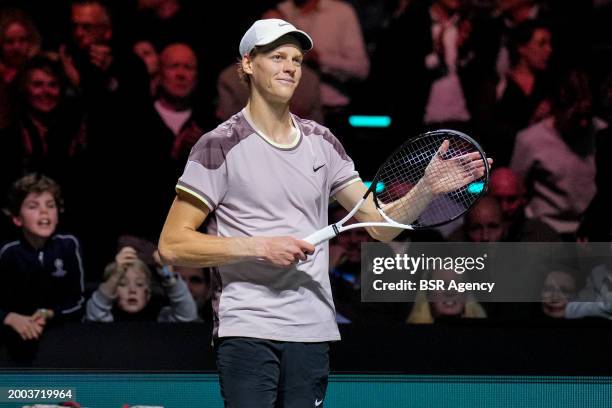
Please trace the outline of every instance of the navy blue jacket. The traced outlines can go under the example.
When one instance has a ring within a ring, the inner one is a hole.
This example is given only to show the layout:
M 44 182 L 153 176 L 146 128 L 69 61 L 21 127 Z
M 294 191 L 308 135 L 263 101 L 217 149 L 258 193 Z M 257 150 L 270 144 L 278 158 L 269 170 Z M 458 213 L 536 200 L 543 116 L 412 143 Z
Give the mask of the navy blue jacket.
M 55 314 L 55 320 L 80 320 L 84 309 L 84 274 L 79 241 L 74 236 L 55 234 L 47 241 L 44 247 L 38 250 L 34 248 L 24 239 L 7 243 L 0 248 L 0 325 L 8 313 L 13 312 L 25 315 L 31 315 L 39 308 L 52 309 Z

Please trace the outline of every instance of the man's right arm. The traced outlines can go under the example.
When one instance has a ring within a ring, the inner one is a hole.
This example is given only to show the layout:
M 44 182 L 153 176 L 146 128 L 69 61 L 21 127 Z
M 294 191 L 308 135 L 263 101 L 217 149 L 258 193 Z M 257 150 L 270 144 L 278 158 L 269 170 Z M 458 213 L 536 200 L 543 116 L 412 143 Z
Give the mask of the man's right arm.
M 181 266 L 208 267 L 256 259 L 268 262 L 281 267 L 286 267 L 306 259 L 306 255 L 314 252 L 314 246 L 304 241 L 290 237 L 219 237 L 198 232 L 198 228 L 202 225 L 210 211 L 199 200 L 187 193 L 180 192 L 171 207 L 161 234 L 159 245 L 159 252 L 162 260 L 165 264 Z

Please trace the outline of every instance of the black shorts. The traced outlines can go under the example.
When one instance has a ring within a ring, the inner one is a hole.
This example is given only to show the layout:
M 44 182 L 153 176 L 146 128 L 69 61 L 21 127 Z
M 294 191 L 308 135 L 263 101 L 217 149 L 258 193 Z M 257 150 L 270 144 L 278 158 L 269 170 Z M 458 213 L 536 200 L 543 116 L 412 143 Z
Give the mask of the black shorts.
M 287 342 L 241 337 L 221 338 L 217 348 L 217 365 L 219 372 L 221 395 L 227 408 L 322 408 L 327 387 L 329 368 L 329 346 L 328 342 L 311 343 Z

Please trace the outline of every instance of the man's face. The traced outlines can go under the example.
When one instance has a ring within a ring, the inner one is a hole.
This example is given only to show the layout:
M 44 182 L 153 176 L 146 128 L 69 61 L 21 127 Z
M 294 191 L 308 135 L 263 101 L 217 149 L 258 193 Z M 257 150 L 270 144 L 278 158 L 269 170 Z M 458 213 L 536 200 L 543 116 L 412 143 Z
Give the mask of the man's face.
M 160 62 L 159 61 L 159 56 L 156 51 L 154 46 L 148 41 L 139 41 L 133 45 L 133 49 L 134 53 L 143 60 L 146 66 L 149 75 L 154 76 L 158 74 Z
M 204 271 L 202 268 L 186 267 L 174 267 L 175 271 L 179 274 L 186 283 L 191 294 L 197 305 L 200 306 L 206 301 L 209 289 L 204 278 Z
M 525 204 L 525 200 L 521 183 L 516 174 L 509 169 L 497 169 L 491 176 L 489 187 L 490 194 L 499 201 L 505 220 L 510 221 L 521 214 Z
M 361 243 L 369 241 L 369 236 L 367 232 L 364 228 L 356 228 L 344 232 L 337 236 L 337 244 L 344 249 L 347 263 L 357 264 L 361 262 Z M 346 225 L 357 222 L 353 219 Z
M 47 113 L 53 111 L 58 105 L 60 98 L 61 91 L 58 79 L 53 75 L 41 69 L 33 69 L 28 74 L 25 87 L 28 103 L 32 110 L 42 113 Z
M 251 76 L 251 84 L 256 90 L 260 94 L 270 101 L 278 103 L 288 103 L 299 83 L 302 73 L 301 65 L 303 60 L 303 53 L 297 41 L 291 37 L 281 37 L 286 40 L 282 44 L 268 52 L 259 54 L 252 58 L 244 56 L 242 62 L 244 71 Z
M 174 98 L 181 99 L 188 98 L 192 93 L 195 88 L 197 80 L 197 60 L 195 54 L 188 46 L 180 44 L 175 44 L 165 48 L 160 57 L 160 85 L 166 94 Z
M 489 197 L 481 200 L 466 216 L 466 232 L 471 242 L 497 242 L 502 240 L 505 231 L 502 213 L 498 203 L 492 198 Z
M 89 49 L 92 45 L 99 44 L 106 44 L 112 38 L 112 30 L 110 24 L 110 18 L 103 7 L 96 3 L 90 4 L 73 5 L 72 8 L 71 20 L 73 25 L 73 39 L 78 48 L 85 51 Z
M 552 40 L 550 31 L 543 28 L 538 28 L 533 33 L 532 37 L 529 42 L 519 48 L 519 53 L 523 59 L 532 70 L 537 71 L 542 71 L 546 70 L 553 50 L 552 47 Z
M 56 202 L 51 192 L 46 191 L 41 193 L 29 193 L 26 197 L 21 206 L 19 216 L 13 217 L 13 221 L 16 226 L 22 228 L 26 236 L 31 236 L 37 238 L 47 239 L 55 232 L 58 222 L 58 210 Z

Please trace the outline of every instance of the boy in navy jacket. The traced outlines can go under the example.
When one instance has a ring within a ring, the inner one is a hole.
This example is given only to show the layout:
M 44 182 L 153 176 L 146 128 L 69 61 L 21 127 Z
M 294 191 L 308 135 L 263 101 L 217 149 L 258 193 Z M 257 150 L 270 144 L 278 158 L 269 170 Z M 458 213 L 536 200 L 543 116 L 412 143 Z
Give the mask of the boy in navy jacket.
M 13 224 L 21 230 L 21 239 L 0 246 L 0 322 L 13 330 L 24 340 L 32 340 L 40 337 L 48 321 L 52 318 L 56 320 L 80 320 L 83 313 L 84 299 L 84 275 L 79 241 L 73 236 L 56 234 L 59 213 L 62 205 L 60 186 L 50 178 L 36 174 L 29 174 L 16 181 L 13 185 L 9 194 L 9 210 Z

